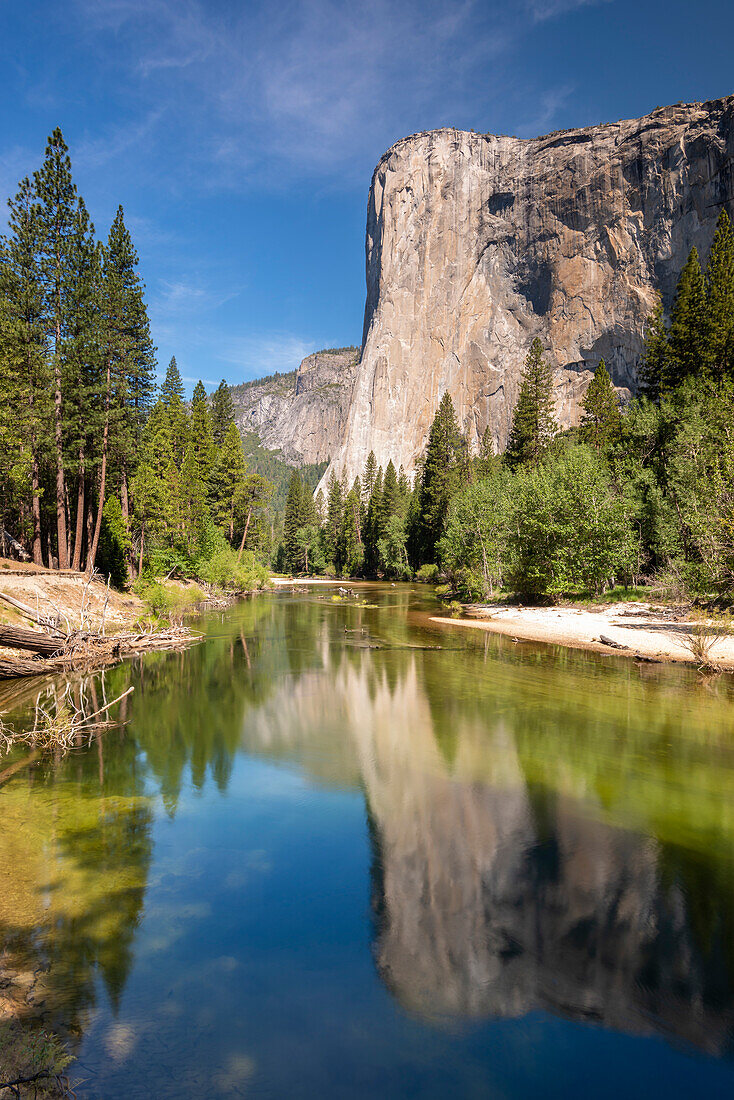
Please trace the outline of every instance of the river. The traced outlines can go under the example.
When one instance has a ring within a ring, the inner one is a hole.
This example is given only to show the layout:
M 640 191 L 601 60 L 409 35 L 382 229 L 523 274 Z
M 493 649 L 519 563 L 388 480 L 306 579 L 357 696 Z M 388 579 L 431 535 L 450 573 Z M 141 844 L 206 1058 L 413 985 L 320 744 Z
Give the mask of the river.
M 702 680 L 694 671 L 527 644 L 429 622 L 430 592 L 410 585 L 363 585 L 341 600 L 329 589 L 263 595 L 203 621 L 207 641 L 186 653 L 155 654 L 79 684 L 89 699 L 113 698 L 131 684 L 123 728 L 110 730 L 57 764 L 33 762 L 8 775 L 23 753 L 1 760 L 0 813 L 0 954 L 32 988 L 30 1008 L 68 1038 L 78 1058 L 70 1072 L 80 1098 L 333 1097 L 649 1098 L 734 1095 L 734 677 Z M 15 701 L 17 721 L 28 713 L 29 687 Z

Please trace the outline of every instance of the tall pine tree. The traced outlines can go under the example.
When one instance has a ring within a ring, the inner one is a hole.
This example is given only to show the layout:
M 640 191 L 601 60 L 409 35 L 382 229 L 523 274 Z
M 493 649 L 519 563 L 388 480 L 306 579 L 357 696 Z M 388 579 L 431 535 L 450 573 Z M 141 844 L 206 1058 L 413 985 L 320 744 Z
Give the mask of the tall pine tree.
M 45 352 L 45 289 L 40 264 L 43 230 L 31 183 L 26 177 L 20 184 L 17 195 L 9 203 L 9 233 L 0 243 L 0 288 L 3 304 L 3 341 L 4 393 L 6 402 L 10 391 L 15 395 L 12 412 L 15 433 L 14 443 L 19 449 L 24 435 L 29 449 L 30 465 L 30 538 L 33 561 L 42 565 L 41 502 L 41 453 L 47 409 L 48 381 Z
M 669 370 L 665 390 L 672 391 L 687 378 L 699 375 L 706 365 L 706 298 L 704 278 L 701 271 L 697 249 L 693 247 L 678 280 L 675 300 L 671 316 Z
M 639 386 L 641 394 L 658 405 L 670 377 L 671 371 L 671 354 L 668 330 L 665 321 L 662 298 L 657 294 L 654 310 L 648 319 L 643 356 L 639 371 Z
M 47 336 L 51 350 L 53 397 L 54 448 L 56 468 L 55 491 L 58 560 L 60 568 L 69 568 L 63 429 L 63 384 L 65 343 L 69 334 L 70 310 L 69 301 L 75 278 L 73 260 L 78 231 L 77 207 L 78 198 L 71 171 L 71 163 L 61 130 L 57 127 L 47 141 L 43 166 L 34 175 L 34 186 L 41 229 L 40 266 L 44 283 L 45 299 L 44 311 Z
M 211 403 L 211 412 L 214 442 L 217 447 L 221 447 L 229 428 L 235 422 L 234 407 L 230 389 L 226 382 L 222 380 L 212 396 Z
M 603 357 L 599 363 L 582 402 L 583 414 L 580 429 L 581 438 L 588 443 L 598 452 L 606 451 L 619 438 L 621 427 L 619 400 L 606 367 Z
M 707 367 L 716 379 L 728 377 L 734 381 L 734 235 L 726 209 L 721 209 L 705 275 L 706 299 L 705 330 Z
M 430 430 L 425 454 L 422 465 L 420 488 L 420 520 L 422 559 L 428 562 L 435 560 L 436 544 L 442 533 L 451 497 L 457 491 L 466 469 L 466 446 L 460 432 L 452 400 L 447 391 L 440 402 Z
M 523 371 L 519 396 L 514 412 L 505 458 L 508 465 L 514 469 L 523 464 L 538 465 L 557 430 L 554 412 L 553 381 L 552 368 L 545 358 L 540 340 L 536 337 L 532 342 Z

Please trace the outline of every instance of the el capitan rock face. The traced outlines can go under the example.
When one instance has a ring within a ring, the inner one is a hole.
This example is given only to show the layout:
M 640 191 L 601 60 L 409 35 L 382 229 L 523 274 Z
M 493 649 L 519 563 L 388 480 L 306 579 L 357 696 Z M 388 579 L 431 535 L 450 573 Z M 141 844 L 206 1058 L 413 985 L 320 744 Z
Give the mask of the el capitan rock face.
M 734 214 L 734 96 L 707 103 L 661 108 L 642 119 L 567 131 L 528 141 L 443 128 L 402 139 L 383 156 L 374 173 L 369 196 L 366 239 L 367 292 L 362 355 L 356 375 L 341 449 L 333 454 L 332 468 L 351 479 L 361 471 L 371 448 L 383 467 L 389 459 L 413 472 L 443 391 L 450 391 L 461 423 L 475 449 L 488 424 L 497 450 L 505 447 L 525 355 L 534 336 L 540 337 L 555 368 L 557 416 L 564 427 L 578 421 L 580 401 L 599 359 L 604 356 L 616 387 L 633 392 L 646 323 L 658 287 L 669 308 L 680 270 L 693 244 L 706 257 L 722 205 Z

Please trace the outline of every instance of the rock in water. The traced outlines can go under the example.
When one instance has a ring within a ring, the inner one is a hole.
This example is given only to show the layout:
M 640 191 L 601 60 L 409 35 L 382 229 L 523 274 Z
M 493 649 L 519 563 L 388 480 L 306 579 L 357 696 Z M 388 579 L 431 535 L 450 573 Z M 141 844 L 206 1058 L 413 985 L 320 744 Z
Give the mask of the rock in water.
M 706 258 L 722 205 L 734 216 L 734 97 L 706 103 L 659 108 L 646 118 L 560 132 L 530 141 L 443 128 L 405 138 L 392 147 L 377 164 L 369 194 L 366 243 L 367 293 L 362 351 L 342 446 L 331 464 L 339 476 L 346 470 L 348 482 L 361 471 L 371 448 L 384 468 L 389 460 L 413 472 L 442 393 L 448 389 L 474 450 L 488 424 L 497 450 L 505 447 L 524 359 L 532 339 L 539 335 L 555 368 L 557 419 L 565 426 L 578 422 L 580 400 L 600 358 L 604 356 L 615 384 L 624 394 L 634 390 L 645 325 L 658 288 L 669 308 L 680 271 L 693 244 Z

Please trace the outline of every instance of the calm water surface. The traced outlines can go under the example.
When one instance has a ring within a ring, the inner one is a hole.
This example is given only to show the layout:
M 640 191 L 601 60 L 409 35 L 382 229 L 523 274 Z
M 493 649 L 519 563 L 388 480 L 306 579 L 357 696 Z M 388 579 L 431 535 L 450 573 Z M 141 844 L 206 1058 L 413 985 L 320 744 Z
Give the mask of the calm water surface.
M 206 621 L 207 642 L 186 654 L 159 654 L 82 684 L 90 702 L 134 686 L 124 730 L 112 730 L 56 767 L 35 762 L 7 774 L 22 754 L 0 763 L 0 955 L 39 973 L 35 996 L 49 1022 L 73 1038 L 79 1098 L 211 1097 L 728 1097 L 734 1095 L 734 682 L 726 676 L 705 683 L 693 672 L 521 644 L 463 629 L 431 627 L 427 591 L 406 586 L 362 586 L 357 599 L 334 600 L 330 590 L 263 596 Z

